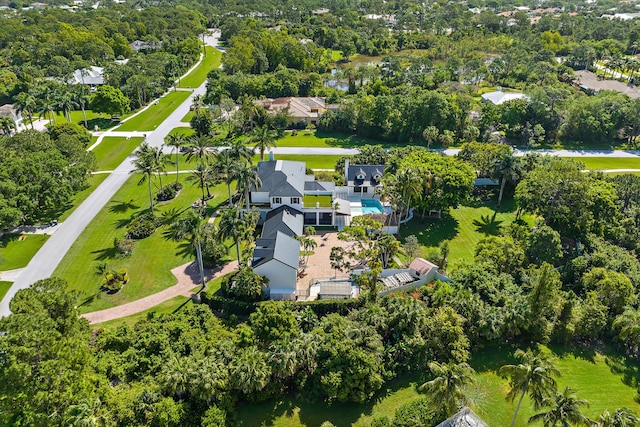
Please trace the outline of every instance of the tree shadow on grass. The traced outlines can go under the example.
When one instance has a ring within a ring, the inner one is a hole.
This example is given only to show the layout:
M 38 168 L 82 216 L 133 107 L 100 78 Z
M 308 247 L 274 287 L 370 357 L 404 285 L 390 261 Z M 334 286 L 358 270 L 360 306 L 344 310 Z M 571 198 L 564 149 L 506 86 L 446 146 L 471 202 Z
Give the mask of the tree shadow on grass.
M 568 356 L 572 356 L 579 359 L 595 364 L 596 360 L 596 350 L 593 348 L 581 345 L 566 345 L 549 344 L 548 347 L 557 357 L 562 358 Z
M 4 234 L 0 239 L 0 248 L 4 248 L 8 246 L 11 242 L 18 240 L 20 238 L 20 234 Z
M 621 379 L 624 384 L 637 389 L 640 384 L 640 367 L 638 362 L 629 359 L 629 358 L 619 354 L 610 354 L 606 356 L 605 362 L 610 368 L 611 372 L 622 377 Z
M 119 120 L 113 120 L 110 118 L 101 117 L 97 117 L 87 121 L 89 131 L 96 129 L 95 128 L 96 125 L 100 129 L 107 129 L 119 124 Z M 84 125 L 84 121 L 82 120 L 77 124 Z
M 486 215 L 482 215 L 479 220 L 477 219 L 473 220 L 472 222 L 478 232 L 482 233 L 486 235 L 499 235 L 501 230 L 503 221 L 496 220 L 497 212 L 494 211 L 493 216 Z
M 102 249 L 91 252 L 92 254 L 96 254 L 95 258 L 93 258 L 97 261 L 102 261 L 114 259 L 116 258 L 118 254 L 117 249 L 116 247 L 110 247 Z
M 337 426 L 350 426 L 363 416 L 372 416 L 374 406 L 395 392 L 408 387 L 417 387 L 423 382 L 417 375 L 408 375 L 385 383 L 380 391 L 371 399 L 367 402 L 360 404 L 336 402 L 332 404 L 324 402 L 307 402 L 288 396 L 259 404 L 251 404 L 251 418 L 241 419 L 236 425 L 243 427 L 256 425 L 273 426 L 276 419 L 282 417 L 291 418 L 297 412 L 302 425 L 311 426 L 318 426 L 327 421 Z M 241 404 L 239 408 L 240 413 L 244 412 Z
M 92 303 L 95 299 L 99 297 L 101 293 L 101 291 L 99 291 L 94 294 L 89 296 L 76 306 L 79 308 L 85 305 Z
M 135 210 L 140 208 L 140 206 L 134 203 L 134 199 L 127 201 L 115 201 L 111 202 L 109 208 L 109 212 L 114 214 L 125 213 L 130 210 Z
M 457 229 L 458 225 L 458 221 L 456 220 L 447 213 L 443 212 L 442 218 L 425 218 L 424 222 L 418 217 L 410 221 L 406 226 L 402 226 L 400 230 L 403 237 L 411 235 L 415 235 L 421 245 L 427 247 L 438 246 L 441 241 L 453 239 L 458 233 Z

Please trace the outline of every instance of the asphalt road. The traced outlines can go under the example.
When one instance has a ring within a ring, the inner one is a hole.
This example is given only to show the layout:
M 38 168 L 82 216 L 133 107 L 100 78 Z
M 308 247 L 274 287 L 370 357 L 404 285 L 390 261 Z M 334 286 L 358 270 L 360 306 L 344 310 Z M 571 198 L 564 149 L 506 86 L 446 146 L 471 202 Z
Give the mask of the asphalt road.
M 52 235 L 32 259 L 27 266 L 19 275 L 0 303 L 0 318 L 10 314 L 9 303 L 18 290 L 26 288 L 36 281 L 50 277 L 71 246 L 78 238 L 89 223 L 110 200 L 129 177 L 133 168 L 132 163 L 133 157 L 129 156 L 91 194 L 59 227 L 56 233 Z M 203 95 L 206 91 L 206 82 L 194 90 L 190 97 L 173 111 L 169 117 L 165 120 L 153 131 L 147 133 L 147 141 L 151 146 L 160 147 L 171 130 L 179 125 L 181 120 L 189 111 L 193 96 L 199 94 Z M 207 42 L 211 42 L 214 38 L 207 37 Z

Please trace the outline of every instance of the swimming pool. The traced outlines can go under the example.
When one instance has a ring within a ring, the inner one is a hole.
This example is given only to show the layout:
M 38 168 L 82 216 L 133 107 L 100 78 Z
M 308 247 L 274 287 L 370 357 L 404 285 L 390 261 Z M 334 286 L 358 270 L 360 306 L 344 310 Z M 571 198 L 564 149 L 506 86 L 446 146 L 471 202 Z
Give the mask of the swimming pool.
M 365 214 L 371 214 L 382 213 L 383 211 L 383 207 L 379 200 L 372 199 L 362 199 L 361 201 L 362 209 L 362 213 Z

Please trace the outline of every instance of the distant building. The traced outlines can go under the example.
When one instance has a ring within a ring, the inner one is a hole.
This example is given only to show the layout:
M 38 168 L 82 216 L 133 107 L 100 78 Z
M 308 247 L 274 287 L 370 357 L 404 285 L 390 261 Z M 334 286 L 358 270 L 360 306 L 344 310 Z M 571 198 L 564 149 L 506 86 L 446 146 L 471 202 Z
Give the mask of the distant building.
M 74 71 L 72 76 L 69 81 L 69 84 L 85 84 L 93 87 L 105 84 L 104 73 L 104 68 L 95 66 L 91 66 L 88 68 L 78 69 Z
M 161 48 L 162 44 L 161 42 L 155 41 L 149 41 L 135 40 L 134 42 L 130 43 L 130 46 L 132 50 L 136 52 L 140 51 L 151 50 L 156 50 L 160 48 Z
M 288 109 L 288 114 L 292 119 L 295 126 L 303 126 L 311 124 L 317 125 L 320 117 L 326 110 L 335 108 L 335 106 L 325 104 L 324 98 L 316 97 L 283 97 L 274 99 L 269 98 L 254 101 L 259 105 L 265 108 L 269 114 L 275 114 L 285 109 Z
M 369 196 L 373 197 L 377 188 L 381 186 L 381 179 L 384 174 L 385 165 L 350 165 L 348 158 L 345 162 L 345 179 L 348 189 L 348 197 L 355 195 Z
M 604 90 L 614 91 L 625 94 L 631 98 L 635 99 L 640 97 L 640 91 L 637 87 L 628 85 L 622 82 L 615 80 L 602 80 L 597 77 L 597 75 L 592 72 L 585 70 L 581 70 L 574 72 L 578 78 L 578 82 L 577 84 L 580 89 L 586 93 L 592 95 Z
M 6 104 L 1 106 L 0 107 L 0 117 L 8 117 L 12 119 L 17 127 L 23 123 L 23 119 L 20 113 L 15 109 L 14 104 Z
M 490 102 L 495 105 L 500 105 L 506 102 L 513 100 L 520 99 L 524 99 L 528 101 L 530 98 L 526 95 L 522 93 L 518 92 L 504 92 L 501 90 L 490 92 L 486 93 L 481 96 L 483 102 Z

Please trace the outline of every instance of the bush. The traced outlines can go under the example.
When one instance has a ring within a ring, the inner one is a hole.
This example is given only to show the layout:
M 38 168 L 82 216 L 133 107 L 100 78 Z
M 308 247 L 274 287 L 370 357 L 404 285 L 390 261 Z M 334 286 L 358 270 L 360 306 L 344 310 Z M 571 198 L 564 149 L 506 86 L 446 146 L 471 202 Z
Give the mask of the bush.
M 263 295 L 263 288 L 267 283 L 267 279 L 254 273 L 252 268 L 248 267 L 243 267 L 233 274 L 226 276 L 221 285 L 221 289 L 225 295 L 241 301 L 253 302 L 261 300 Z
M 393 422 L 393 426 L 398 427 L 418 427 L 434 425 L 436 424 L 434 415 L 426 398 L 419 398 L 402 406 L 396 410 Z
M 129 280 L 129 277 L 126 269 L 122 268 L 117 270 L 112 270 L 105 273 L 104 278 L 102 282 L 102 288 L 110 293 L 114 293 L 119 291 Z
M 150 213 L 139 216 L 132 220 L 127 230 L 126 239 L 132 239 L 137 240 L 145 238 L 149 236 L 154 232 L 158 225 L 158 220 Z
M 213 310 L 220 312 L 225 316 L 236 315 L 242 315 L 247 316 L 257 310 L 257 303 L 239 301 L 214 295 L 210 295 L 206 292 L 201 292 L 201 299 L 202 303 L 206 304 Z
M 121 238 L 114 238 L 114 246 L 118 255 L 118 257 L 123 258 L 131 256 L 133 250 L 135 246 L 135 241 L 131 239 L 127 238 L 119 239 Z
M 159 190 L 156 196 L 157 201 L 167 201 L 173 199 L 177 194 L 184 186 L 179 182 L 173 182 L 166 185 Z
M 379 416 L 373 419 L 373 420 L 370 425 L 370 427 L 391 427 L 394 425 L 392 420 L 387 416 L 383 416 Z
M 332 313 L 337 313 L 341 315 L 347 315 L 351 310 L 356 309 L 362 306 L 364 302 L 363 300 L 349 299 L 343 300 L 318 300 L 314 301 L 300 302 L 295 305 L 295 308 L 302 311 L 308 307 L 319 317 Z

